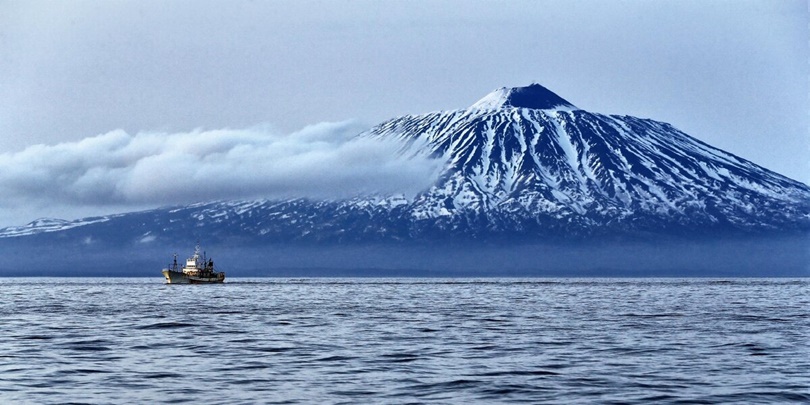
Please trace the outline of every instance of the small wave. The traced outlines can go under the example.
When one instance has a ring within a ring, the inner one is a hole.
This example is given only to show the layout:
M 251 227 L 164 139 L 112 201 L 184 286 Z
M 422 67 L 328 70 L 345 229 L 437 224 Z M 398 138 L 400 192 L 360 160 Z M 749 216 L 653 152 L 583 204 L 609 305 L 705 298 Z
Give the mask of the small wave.
M 111 348 L 103 346 L 80 345 L 76 345 L 74 346 L 69 346 L 68 348 L 72 350 L 79 351 L 88 351 L 92 352 L 101 351 L 108 351 L 112 350 Z
M 658 313 L 648 314 L 628 313 L 618 315 L 622 317 L 639 318 L 662 318 L 681 317 L 684 315 L 680 313 Z
M 113 350 L 109 346 L 111 342 L 104 340 L 89 340 L 85 341 L 68 342 L 63 345 L 65 348 L 76 351 L 86 351 L 91 352 L 108 351 Z
M 342 396 L 356 397 L 373 396 L 379 393 L 375 391 L 365 390 L 357 389 L 359 390 L 346 390 L 334 391 L 330 392 L 331 395 Z
M 744 349 L 752 356 L 765 356 L 769 355 L 766 348 L 754 343 L 744 343 L 742 344 L 738 344 L 738 346 Z
M 244 370 L 257 370 L 266 369 L 270 367 L 270 365 L 263 363 L 257 363 L 254 362 L 246 364 L 241 364 L 236 366 L 226 367 L 221 367 L 213 368 L 212 371 L 219 372 L 241 371 Z
M 810 400 L 810 394 L 795 392 L 769 391 L 757 391 L 753 390 L 736 393 L 721 395 L 715 395 L 701 398 L 693 402 L 702 403 L 808 403 Z
M 358 357 L 348 356 L 334 355 L 336 356 L 329 356 L 316 359 L 313 361 L 320 362 L 332 362 L 345 361 L 354 360 Z
M 267 379 L 256 378 L 254 379 L 239 379 L 231 381 L 229 384 L 240 385 L 258 385 L 258 386 L 270 384 L 274 381 L 273 380 Z
M 254 338 L 243 338 L 239 339 L 232 339 L 227 342 L 234 343 L 242 344 L 247 343 L 253 343 L 258 342 L 261 340 Z
M 273 353 L 279 353 L 288 351 L 292 350 L 292 348 L 284 347 L 247 347 L 246 350 L 258 352 Z
M 491 388 L 485 388 L 478 390 L 481 394 L 483 399 L 490 399 L 498 402 L 504 398 L 504 397 L 513 396 L 517 394 L 531 394 L 539 392 L 546 392 L 555 390 L 551 387 L 541 387 L 524 384 L 509 384 Z
M 23 336 L 19 337 L 19 339 L 28 340 L 50 340 L 54 338 L 53 336 L 41 335 L 25 335 L 27 336 Z
M 789 322 L 792 320 L 784 318 L 762 315 L 737 314 L 731 316 L 731 319 L 749 322 L 779 323 Z
M 158 372 L 156 373 L 146 373 L 141 375 L 141 377 L 148 379 L 156 379 L 175 378 L 179 378 L 183 376 L 180 374 L 168 372 Z
M 198 325 L 189 323 L 179 322 L 160 322 L 152 324 L 137 327 L 135 328 L 140 330 L 161 329 L 169 329 L 180 328 L 193 327 Z
M 395 353 L 391 354 L 384 354 L 380 356 L 387 362 L 400 363 L 407 363 L 415 361 L 419 359 L 418 355 L 406 353 Z
M 107 370 L 93 369 L 89 369 L 81 368 L 79 369 L 60 370 L 57 374 L 66 375 L 70 375 L 75 374 L 82 375 L 99 374 L 110 373 L 112 372 Z
M 545 370 L 513 370 L 511 371 L 497 371 L 474 374 L 471 376 L 482 377 L 522 376 L 552 376 L 559 375 L 559 373 L 553 371 Z
M 478 351 L 489 351 L 498 349 L 498 346 L 492 345 L 481 345 L 479 346 L 474 346 L 470 348 L 470 349 Z
M 406 390 L 411 395 L 417 397 L 425 397 L 434 395 L 438 393 L 443 394 L 460 390 L 475 388 L 482 384 L 483 382 L 479 380 L 461 379 L 452 380 L 433 383 L 422 383 L 407 387 Z

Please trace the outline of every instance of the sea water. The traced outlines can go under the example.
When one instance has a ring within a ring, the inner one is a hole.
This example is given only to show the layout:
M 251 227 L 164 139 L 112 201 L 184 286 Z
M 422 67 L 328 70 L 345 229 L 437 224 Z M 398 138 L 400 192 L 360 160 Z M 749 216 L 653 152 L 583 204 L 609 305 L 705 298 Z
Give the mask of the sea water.
M 159 275 L 154 278 L 128 279 L 17 278 L 0 280 L 0 403 L 513 403 L 810 403 L 810 279 L 228 279 L 224 285 L 165 285 Z

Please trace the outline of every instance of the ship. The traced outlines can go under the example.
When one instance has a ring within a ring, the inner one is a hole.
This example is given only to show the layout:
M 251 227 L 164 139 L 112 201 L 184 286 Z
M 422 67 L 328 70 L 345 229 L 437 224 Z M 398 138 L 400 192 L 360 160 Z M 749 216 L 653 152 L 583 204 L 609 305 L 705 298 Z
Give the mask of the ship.
M 223 283 L 225 278 L 225 272 L 217 272 L 214 268 L 214 264 L 213 259 L 205 257 L 205 253 L 200 254 L 200 247 L 198 243 L 195 248 L 194 254 L 187 259 L 184 266 L 180 269 L 177 259 L 177 254 L 174 254 L 174 258 L 173 263 L 161 271 L 164 276 L 167 284 L 196 284 Z

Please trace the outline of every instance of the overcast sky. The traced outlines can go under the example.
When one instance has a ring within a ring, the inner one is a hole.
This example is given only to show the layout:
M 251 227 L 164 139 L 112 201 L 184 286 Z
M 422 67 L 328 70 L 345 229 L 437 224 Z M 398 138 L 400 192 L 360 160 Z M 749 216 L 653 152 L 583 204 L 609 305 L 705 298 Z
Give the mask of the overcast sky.
M 350 159 L 368 145 L 323 144 L 333 130 L 342 143 L 349 133 L 399 115 L 465 108 L 497 87 L 540 83 L 581 108 L 596 112 L 625 114 L 665 121 L 697 138 L 797 180 L 810 184 L 808 6 L 806 1 L 534 1 L 377 1 L 355 0 L 307 1 L 0 1 L 0 171 L 0 226 L 22 224 L 42 216 L 69 218 L 183 201 L 184 188 L 174 193 L 159 187 L 161 198 L 141 194 L 131 183 L 138 175 L 160 171 L 151 166 L 194 136 L 226 135 L 212 156 L 237 156 L 249 149 L 278 151 L 273 142 L 288 143 L 285 137 L 302 142 L 291 154 L 311 163 L 313 154 L 337 150 L 329 162 L 347 164 L 327 181 L 358 184 L 372 159 L 358 163 Z M 250 171 L 233 172 L 227 164 L 207 172 L 175 171 L 170 174 L 201 182 L 202 173 L 230 173 L 233 196 L 274 195 L 274 187 L 291 193 L 290 184 L 258 181 Z M 374 174 L 378 183 L 400 170 L 414 175 L 402 184 L 409 188 L 425 172 L 397 164 Z M 315 174 L 305 165 L 299 166 L 305 188 L 319 188 Z M 109 185 L 105 192 L 89 193 L 92 184 Z M 75 187 L 66 190 L 57 179 L 71 182 Z M 139 164 L 153 170 L 139 173 Z

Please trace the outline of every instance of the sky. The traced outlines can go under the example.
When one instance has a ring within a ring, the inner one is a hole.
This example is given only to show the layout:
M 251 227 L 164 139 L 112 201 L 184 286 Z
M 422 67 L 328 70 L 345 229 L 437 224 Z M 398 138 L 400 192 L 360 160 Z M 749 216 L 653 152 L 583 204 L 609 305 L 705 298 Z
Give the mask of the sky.
M 468 107 L 495 88 L 540 83 L 581 108 L 595 112 L 630 115 L 664 121 L 701 140 L 804 183 L 810 183 L 809 18 L 807 1 L 514 1 L 447 0 L 213 1 L 74 1 L 0 0 L 0 226 L 21 225 L 40 217 L 75 218 L 211 199 L 294 196 L 341 196 L 379 186 L 387 191 L 413 191 L 437 172 L 431 160 L 388 161 L 392 146 L 360 143 L 351 136 L 391 117 Z

